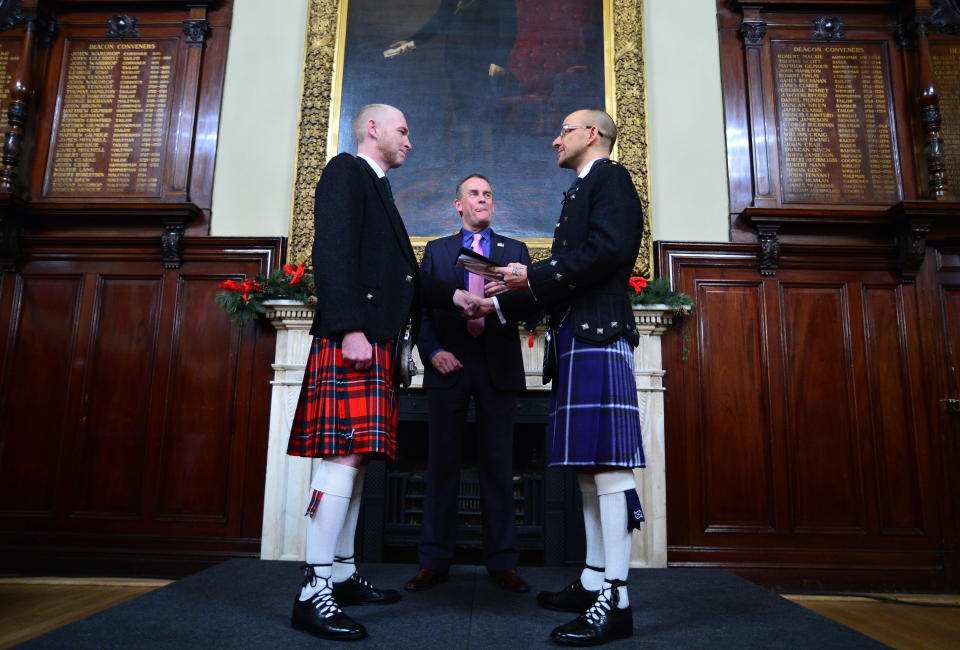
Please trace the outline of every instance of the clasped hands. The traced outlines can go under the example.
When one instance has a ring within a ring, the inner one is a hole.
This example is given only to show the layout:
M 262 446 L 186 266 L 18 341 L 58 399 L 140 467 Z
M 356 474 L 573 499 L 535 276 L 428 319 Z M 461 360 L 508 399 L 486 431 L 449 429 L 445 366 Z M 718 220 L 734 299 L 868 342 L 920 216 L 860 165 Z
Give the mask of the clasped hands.
M 503 280 L 487 282 L 484 287 L 484 298 L 461 289 L 457 289 L 454 295 L 453 302 L 460 310 L 462 316 L 467 319 L 474 319 L 483 317 L 497 310 L 492 296 L 512 290 L 529 292 L 525 265 L 517 263 L 512 263 L 504 267 L 498 267 L 493 270 L 502 275 Z
M 481 318 L 496 311 L 492 296 L 511 290 L 524 291 L 529 292 L 525 265 L 518 263 L 512 263 L 505 267 L 498 267 L 494 270 L 502 275 L 503 280 L 487 282 L 484 288 L 485 296 L 481 297 L 460 289 L 456 290 L 453 297 L 454 303 L 465 319 Z M 342 352 L 344 363 L 357 371 L 368 370 L 372 364 L 372 347 L 362 330 L 345 332 L 342 342 Z M 444 368 L 439 368 L 444 375 L 459 369 L 459 362 L 454 357 L 451 362 L 444 363 Z

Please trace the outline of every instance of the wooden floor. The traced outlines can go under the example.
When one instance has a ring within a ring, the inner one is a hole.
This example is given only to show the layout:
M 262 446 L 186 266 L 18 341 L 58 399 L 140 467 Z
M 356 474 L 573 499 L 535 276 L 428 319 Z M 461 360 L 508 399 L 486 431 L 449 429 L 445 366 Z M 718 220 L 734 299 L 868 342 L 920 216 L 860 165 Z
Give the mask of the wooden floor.
M 868 594 L 863 596 L 805 595 L 781 594 L 796 603 L 892 647 L 902 649 L 960 649 L 960 595 L 884 594 Z
M 858 631 L 894 648 L 911 649 L 960 649 L 960 595 L 896 595 L 852 596 L 783 594 L 785 598 Z M 167 580 L 72 578 L 0 578 L 0 649 L 10 647 L 168 584 Z
M 8 648 L 82 618 L 86 617 L 170 583 L 170 580 L 159 580 L 99 578 L 0 578 L 0 648 Z

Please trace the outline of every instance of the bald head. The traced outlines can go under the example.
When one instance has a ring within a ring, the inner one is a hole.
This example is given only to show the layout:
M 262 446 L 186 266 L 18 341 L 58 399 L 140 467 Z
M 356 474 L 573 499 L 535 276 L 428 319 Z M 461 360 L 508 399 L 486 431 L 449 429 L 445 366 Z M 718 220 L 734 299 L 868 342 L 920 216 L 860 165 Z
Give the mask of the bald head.
M 368 133 L 367 124 L 371 119 L 381 125 L 387 118 L 398 114 L 402 115 L 399 110 L 392 106 L 385 104 L 368 104 L 360 109 L 352 123 L 352 134 L 355 142 L 358 146 L 363 143 Z
M 368 157 L 379 165 L 384 172 L 402 165 L 408 152 L 412 147 L 409 138 L 409 129 L 402 112 L 391 106 L 384 104 L 370 104 L 360 109 L 352 125 L 353 136 L 357 146 L 357 152 Z
M 617 129 L 613 119 L 605 111 L 588 109 L 575 112 L 570 117 L 576 116 L 576 123 L 588 124 L 596 126 L 598 130 L 598 139 L 605 147 L 607 154 L 611 152 L 617 136 Z
M 579 172 L 590 160 L 610 156 L 617 136 L 616 126 L 612 118 L 604 111 L 587 109 L 577 111 L 567 116 L 562 124 L 561 133 L 553 142 L 552 146 L 556 149 L 558 166 Z

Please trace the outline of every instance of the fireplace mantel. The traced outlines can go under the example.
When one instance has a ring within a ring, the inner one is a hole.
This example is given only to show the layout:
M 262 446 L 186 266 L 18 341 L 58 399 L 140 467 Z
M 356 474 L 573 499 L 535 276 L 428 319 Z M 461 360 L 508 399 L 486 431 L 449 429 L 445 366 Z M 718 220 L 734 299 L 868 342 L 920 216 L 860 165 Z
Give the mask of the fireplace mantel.
M 310 481 L 315 461 L 286 455 L 286 447 L 312 338 L 309 333 L 313 315 L 312 308 L 290 301 L 267 302 L 270 320 L 277 330 L 265 490 L 261 555 L 263 559 L 304 560 L 305 519 L 303 515 L 308 501 Z M 664 453 L 663 376 L 660 337 L 677 316 L 676 310 L 665 305 L 635 306 L 634 312 L 641 340 L 634 353 L 638 395 L 643 427 L 647 468 L 636 470 L 638 490 L 647 520 L 639 532 L 635 532 L 631 562 L 632 567 L 666 568 L 666 501 Z M 540 382 L 545 330 L 541 327 L 535 330 L 531 347 L 529 334 L 524 328 L 519 330 L 529 391 L 550 391 Z M 422 387 L 422 373 L 415 377 L 411 389 Z

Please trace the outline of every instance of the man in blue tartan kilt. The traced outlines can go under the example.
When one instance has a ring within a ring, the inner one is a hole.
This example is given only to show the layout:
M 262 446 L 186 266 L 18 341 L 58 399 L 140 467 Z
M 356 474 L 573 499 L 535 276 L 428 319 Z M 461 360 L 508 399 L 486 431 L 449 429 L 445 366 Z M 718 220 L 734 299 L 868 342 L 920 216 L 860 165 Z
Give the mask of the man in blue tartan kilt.
M 633 620 L 626 587 L 631 547 L 631 531 L 643 521 L 632 468 L 645 466 L 632 350 L 640 341 L 626 289 L 641 244 L 643 225 L 642 205 L 627 170 L 609 159 L 617 133 L 613 120 L 604 111 L 582 110 L 568 116 L 554 142 L 559 166 L 577 171 L 577 178 L 564 195 L 563 206 L 554 234 L 550 258 L 527 266 L 515 262 L 497 270 L 504 274 L 505 285 L 487 284 L 488 297 L 477 303 L 479 313 L 496 311 L 501 318 L 521 320 L 534 306 L 548 310 L 555 347 L 548 465 L 574 467 L 581 490 L 586 537 L 586 563 L 579 579 L 559 591 L 538 593 L 538 603 L 548 609 L 580 613 L 574 620 L 553 630 L 551 638 L 561 645 L 594 645 L 633 635 Z
M 401 599 L 398 590 L 379 590 L 359 575 L 354 566 L 354 545 L 365 467 L 372 457 L 395 459 L 397 421 L 396 350 L 399 335 L 412 320 L 411 336 L 415 338 L 421 306 L 444 307 L 465 306 L 459 290 L 418 274 L 418 265 L 384 173 L 402 164 L 411 145 L 406 120 L 398 109 L 380 103 L 362 107 L 352 125 L 358 156 L 342 153 L 327 163 L 315 192 L 315 229 L 312 256 L 317 304 L 311 330 L 313 339 L 288 446 L 288 455 L 321 458 L 312 480 L 307 529 L 305 573 L 300 593 L 295 600 L 291 625 L 323 639 L 350 640 L 366 637 L 365 627 L 342 612 L 341 606 L 391 604 Z

